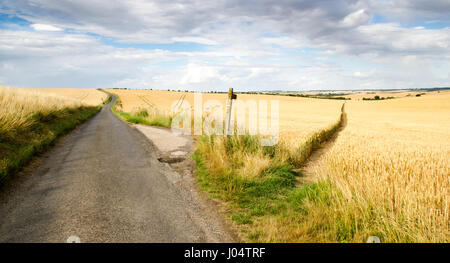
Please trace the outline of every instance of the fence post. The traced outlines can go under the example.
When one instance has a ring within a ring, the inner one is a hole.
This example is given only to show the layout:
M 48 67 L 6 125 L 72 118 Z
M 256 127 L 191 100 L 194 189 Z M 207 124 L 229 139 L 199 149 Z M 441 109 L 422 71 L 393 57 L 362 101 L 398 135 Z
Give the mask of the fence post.
M 226 119 L 226 123 L 225 134 L 226 136 L 233 133 L 233 131 L 230 131 L 230 127 L 232 116 L 232 108 L 233 100 L 237 98 L 236 94 L 233 93 L 233 88 L 229 88 L 226 106 L 227 115 Z

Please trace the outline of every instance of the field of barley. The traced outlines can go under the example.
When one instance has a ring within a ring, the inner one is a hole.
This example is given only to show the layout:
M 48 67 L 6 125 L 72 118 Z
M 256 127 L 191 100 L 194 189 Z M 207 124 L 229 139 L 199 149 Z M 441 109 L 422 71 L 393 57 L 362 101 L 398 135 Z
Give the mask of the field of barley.
M 377 234 L 384 237 L 384 242 L 450 242 L 449 228 L 450 196 L 450 92 L 428 94 L 419 98 L 412 97 L 378 102 L 348 102 L 346 106 L 348 123 L 329 152 L 317 163 L 315 174 L 319 181 L 331 183 L 342 196 L 341 200 L 334 200 L 333 205 L 334 209 L 333 213 L 322 211 L 324 216 L 333 221 L 337 215 L 354 229 L 353 238 L 357 239 L 370 234 Z
M 66 92 L 62 89 L 56 92 L 27 89 L 9 88 L 0 85 L 0 183 L 8 176 L 15 172 L 28 162 L 34 154 L 42 151 L 55 141 L 58 136 L 67 132 L 80 123 L 99 111 L 98 105 L 108 96 L 104 93 L 96 90 L 78 90 L 80 91 L 72 90 Z M 89 96 L 89 100 L 84 100 Z
M 37 92 L 55 95 L 56 96 L 68 98 L 77 100 L 85 105 L 96 106 L 100 104 L 107 99 L 107 94 L 98 90 L 90 89 L 79 89 L 57 88 L 41 88 L 39 89 L 24 89 L 33 92 Z
M 345 111 L 347 122 L 344 126 L 341 113 L 342 101 L 282 96 L 238 94 L 238 99 L 245 100 L 251 99 L 280 100 L 280 141 L 276 147 L 261 147 L 254 138 L 247 136 L 225 138 L 221 136 L 203 136 L 198 139 L 197 151 L 194 156 L 198 167 L 197 177 L 203 188 L 215 198 L 223 201 L 243 241 L 262 242 L 364 242 L 371 235 L 379 236 L 382 242 L 449 242 L 450 136 L 450 92 L 430 93 L 420 97 L 413 96 L 381 101 L 346 100 Z M 174 101 L 184 97 L 193 106 L 193 93 L 160 91 L 109 90 L 119 96 L 122 101 L 122 111 L 137 112 L 142 108 L 158 108 L 167 112 Z M 334 142 L 317 161 L 308 164 L 314 180 L 308 183 L 300 183 L 296 178 L 300 177 L 308 156 L 324 141 L 330 138 L 343 125 L 341 131 Z M 221 101 L 225 107 L 226 94 L 204 94 L 203 102 L 209 99 Z

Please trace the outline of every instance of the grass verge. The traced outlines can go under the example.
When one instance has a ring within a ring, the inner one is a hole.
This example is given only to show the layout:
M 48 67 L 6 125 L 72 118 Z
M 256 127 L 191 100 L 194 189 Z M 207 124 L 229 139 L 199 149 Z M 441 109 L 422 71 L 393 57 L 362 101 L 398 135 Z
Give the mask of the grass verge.
M 173 116 L 166 112 L 160 110 L 154 107 L 144 108 L 139 108 L 132 112 L 124 112 L 122 109 L 122 103 L 119 96 L 116 94 L 112 94 L 116 97 L 116 101 L 111 109 L 114 114 L 124 121 L 136 124 L 140 124 L 152 126 L 157 126 L 170 128 L 171 126 Z M 111 93 L 103 91 L 111 95 Z
M 338 241 L 345 242 L 351 240 L 355 230 L 348 226 L 349 222 L 341 220 L 327 221 L 321 220 L 321 215 L 333 210 L 333 200 L 341 200 L 343 195 L 336 190 L 330 182 L 321 182 L 304 185 L 298 185 L 297 176 L 301 176 L 296 171 L 321 144 L 332 137 L 342 124 L 344 120 L 344 107 L 342 107 L 341 115 L 337 122 L 329 127 L 314 134 L 298 148 L 294 152 L 285 144 L 269 147 L 260 146 L 259 136 L 202 136 L 198 138 L 197 148 L 192 156 L 197 166 L 196 177 L 203 190 L 215 198 L 223 201 L 229 213 L 231 219 L 240 230 L 241 240 L 247 242 L 285 242 Z M 123 112 L 120 99 L 116 94 L 117 100 L 112 109 L 115 114 L 122 119 L 129 122 L 168 127 L 171 122 L 171 117 L 152 109 L 152 115 L 146 110 L 140 109 L 131 113 Z
M 230 218 L 239 228 L 242 241 L 247 242 L 281 242 L 348 241 L 353 237 L 352 222 L 328 221 L 321 220 L 321 215 L 332 210 L 332 202 L 337 199 L 341 200 L 342 194 L 337 191 L 330 182 L 325 181 L 303 185 L 299 185 L 296 176 L 302 176 L 295 171 L 301 166 L 314 150 L 318 148 L 323 142 L 331 138 L 344 121 L 344 107 L 342 107 L 341 115 L 338 121 L 328 128 L 316 133 L 300 147 L 296 151 L 292 151 L 282 144 L 270 147 L 265 147 L 260 145 L 258 136 L 203 136 L 199 138 L 197 148 L 193 155 L 197 168 L 196 176 L 203 190 L 209 193 L 214 198 L 222 200 L 230 214 Z

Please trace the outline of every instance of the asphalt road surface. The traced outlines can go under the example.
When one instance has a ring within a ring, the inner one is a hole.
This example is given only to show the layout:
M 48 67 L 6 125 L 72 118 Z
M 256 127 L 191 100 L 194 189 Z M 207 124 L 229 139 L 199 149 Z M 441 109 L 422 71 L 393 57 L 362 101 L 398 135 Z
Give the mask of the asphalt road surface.
M 230 241 L 230 237 L 199 199 L 193 190 L 180 185 L 180 175 L 167 165 L 158 161 L 152 145 L 145 136 L 113 115 L 109 109 L 116 99 L 115 98 L 98 114 L 64 138 L 55 146 L 14 178 L 0 190 L 0 242 L 66 242 L 70 236 L 76 236 L 83 242 L 215 242 Z

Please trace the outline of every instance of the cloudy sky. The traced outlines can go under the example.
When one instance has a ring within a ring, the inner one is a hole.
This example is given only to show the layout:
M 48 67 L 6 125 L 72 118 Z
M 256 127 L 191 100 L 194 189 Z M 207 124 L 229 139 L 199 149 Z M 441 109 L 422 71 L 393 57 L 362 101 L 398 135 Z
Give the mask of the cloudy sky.
M 308 0 L 286 1 L 279 0 L 199 1 L 159 0 L 155 1 L 91 0 L 64 1 L 60 0 L 0 0 L 0 83 L 16 87 L 57 88 L 138 88 L 197 90 L 225 90 L 230 86 L 239 91 L 256 90 L 289 90 L 425 88 L 439 86 L 450 86 L 450 0 Z

